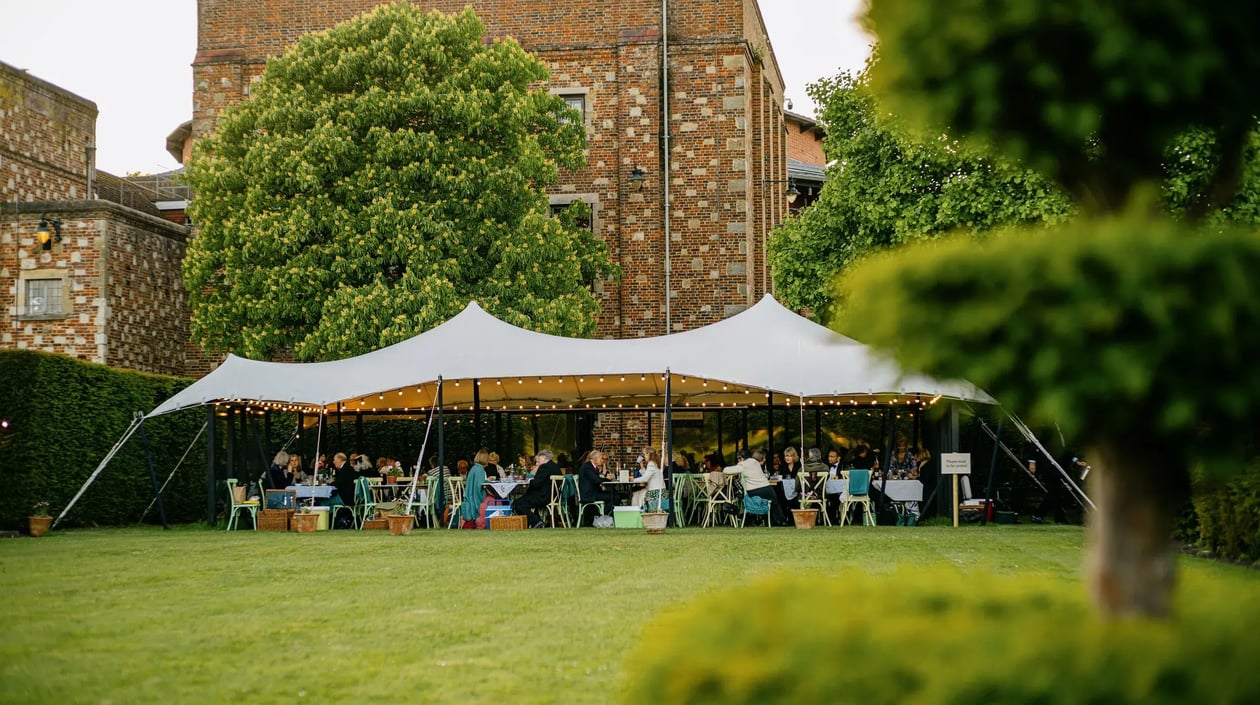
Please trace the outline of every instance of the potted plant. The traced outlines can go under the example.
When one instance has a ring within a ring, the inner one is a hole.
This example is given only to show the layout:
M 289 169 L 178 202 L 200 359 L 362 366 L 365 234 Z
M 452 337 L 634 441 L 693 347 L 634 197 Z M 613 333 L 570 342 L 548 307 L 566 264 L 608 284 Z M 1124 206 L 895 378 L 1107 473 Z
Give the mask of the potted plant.
M 28 518 L 28 524 L 29 532 L 32 537 L 39 537 L 45 534 L 49 530 L 52 520 L 48 511 L 49 507 L 49 501 L 41 501 L 34 504 L 32 510 L 32 514 Z
M 796 528 L 801 529 L 811 529 L 815 527 L 817 516 L 817 508 L 798 509 L 792 509 L 793 517 Z
M 396 536 L 403 535 L 409 535 L 413 525 L 414 518 L 408 503 L 404 500 L 396 501 L 394 512 L 386 517 L 391 534 Z
M 662 510 L 661 490 L 653 490 L 648 493 L 648 497 L 645 503 L 645 508 L 649 510 L 641 513 L 642 521 L 647 534 L 661 534 L 665 533 L 669 516 L 669 512 Z
M 302 506 L 292 518 L 292 526 L 294 531 L 301 533 L 312 533 L 317 531 L 319 517 L 310 506 Z

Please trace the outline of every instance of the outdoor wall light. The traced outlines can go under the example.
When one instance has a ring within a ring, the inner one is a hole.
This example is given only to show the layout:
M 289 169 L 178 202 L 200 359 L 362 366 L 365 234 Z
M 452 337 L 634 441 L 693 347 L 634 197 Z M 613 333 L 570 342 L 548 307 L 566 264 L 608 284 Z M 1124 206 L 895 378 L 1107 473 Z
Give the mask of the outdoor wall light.
M 637 166 L 635 166 L 632 171 L 629 179 L 629 183 L 632 189 L 636 191 L 642 191 L 645 181 L 645 174 L 643 170 Z
M 60 244 L 62 241 L 61 229 L 62 221 L 57 219 L 47 220 L 45 217 L 41 216 L 35 235 L 43 250 L 51 250 L 53 242 Z
M 787 183 L 788 185 L 787 189 L 784 193 L 785 196 L 789 205 L 794 204 L 800 194 L 800 193 L 795 184 L 795 180 L 790 178 L 786 180 L 764 180 L 761 182 L 765 184 L 774 183 Z

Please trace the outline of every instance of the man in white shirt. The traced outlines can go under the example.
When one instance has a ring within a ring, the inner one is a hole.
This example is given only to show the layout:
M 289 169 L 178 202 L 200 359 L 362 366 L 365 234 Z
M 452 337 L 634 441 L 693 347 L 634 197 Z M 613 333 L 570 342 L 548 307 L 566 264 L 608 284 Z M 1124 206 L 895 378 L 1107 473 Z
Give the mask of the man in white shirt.
M 786 526 L 787 522 L 776 496 L 768 480 L 762 467 L 765 457 L 764 451 L 759 449 L 752 451 L 751 458 L 746 450 L 741 450 L 736 453 L 740 461 L 737 465 L 727 467 L 723 470 L 724 474 L 742 474 L 742 482 L 745 494 L 765 499 L 770 503 L 771 520 L 774 526 Z

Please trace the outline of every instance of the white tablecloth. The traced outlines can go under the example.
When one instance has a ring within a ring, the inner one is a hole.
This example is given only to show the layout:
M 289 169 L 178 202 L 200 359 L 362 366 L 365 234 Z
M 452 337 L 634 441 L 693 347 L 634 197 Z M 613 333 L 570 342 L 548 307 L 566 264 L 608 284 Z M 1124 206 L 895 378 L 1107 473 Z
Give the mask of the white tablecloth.
M 526 487 L 529 483 L 521 481 L 500 481 L 496 482 L 488 482 L 483 484 L 484 487 L 491 491 L 492 494 L 501 499 L 507 499 L 517 487 Z
M 888 480 L 883 490 L 885 494 L 890 500 L 900 502 L 920 502 L 923 498 L 923 483 L 918 480 Z M 880 491 L 882 483 L 877 480 L 872 480 L 871 485 L 873 490 Z

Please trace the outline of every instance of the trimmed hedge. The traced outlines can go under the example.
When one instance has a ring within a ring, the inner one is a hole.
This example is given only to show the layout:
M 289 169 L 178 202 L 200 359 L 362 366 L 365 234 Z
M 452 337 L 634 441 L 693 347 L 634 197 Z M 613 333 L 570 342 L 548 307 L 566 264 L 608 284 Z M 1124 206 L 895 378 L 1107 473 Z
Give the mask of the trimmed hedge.
M 1193 500 L 1198 522 L 1198 536 L 1200 545 L 1221 557 L 1233 560 L 1260 561 L 1260 461 L 1256 461 L 1242 474 L 1227 480 L 1212 481 L 1200 478 L 1194 487 Z
M 648 705 L 858 703 L 865 705 L 968 705 L 1105 703 L 1110 704 L 1260 703 L 1260 669 L 1255 669 L 1254 656 L 1260 649 L 1260 595 L 1237 595 L 1193 575 L 1179 593 L 1177 616 L 1170 622 L 1121 621 L 1104 624 L 1095 619 L 1078 584 L 1043 576 L 1003 577 L 964 575 L 952 570 L 933 569 L 878 576 L 847 574 L 843 577 L 782 574 L 671 609 L 648 626 L 629 673 L 625 702 Z
M 24 528 L 35 501 L 49 501 L 52 515 L 58 515 L 128 426 L 135 411 L 147 411 L 189 384 L 190 380 L 118 370 L 57 355 L 28 351 L 0 351 L 0 417 L 9 423 L 0 433 L 0 528 Z M 76 505 L 60 526 L 129 524 L 137 521 L 153 497 L 142 441 L 137 431 Z M 199 409 L 160 417 L 145 423 L 159 483 L 165 480 L 205 420 L 205 411 Z M 181 522 L 205 518 L 205 453 L 194 449 L 163 495 L 168 521 Z M 156 523 L 156 508 L 145 519 Z

